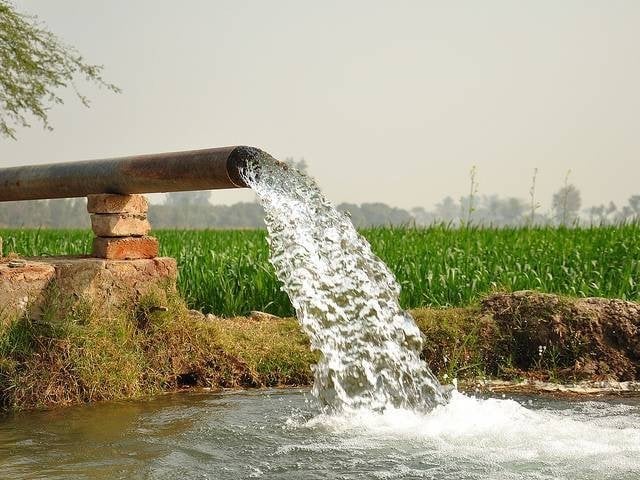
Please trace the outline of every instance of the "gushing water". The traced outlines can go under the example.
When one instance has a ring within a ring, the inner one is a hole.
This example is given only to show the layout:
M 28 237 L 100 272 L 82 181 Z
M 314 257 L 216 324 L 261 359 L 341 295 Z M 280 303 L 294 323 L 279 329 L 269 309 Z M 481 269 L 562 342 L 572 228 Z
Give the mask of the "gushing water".
M 416 410 L 427 410 L 446 402 L 447 394 L 419 355 L 422 345 L 420 332 L 411 316 L 399 307 L 400 287 L 386 265 L 374 255 L 367 241 L 358 234 L 348 217 L 334 208 L 310 178 L 261 152 L 245 169 L 246 181 L 257 194 L 265 210 L 272 264 L 295 309 L 303 329 L 310 338 L 312 348 L 321 352 L 321 358 L 315 368 L 314 394 L 329 411 L 352 409 L 367 409 L 381 411 L 388 407 Z

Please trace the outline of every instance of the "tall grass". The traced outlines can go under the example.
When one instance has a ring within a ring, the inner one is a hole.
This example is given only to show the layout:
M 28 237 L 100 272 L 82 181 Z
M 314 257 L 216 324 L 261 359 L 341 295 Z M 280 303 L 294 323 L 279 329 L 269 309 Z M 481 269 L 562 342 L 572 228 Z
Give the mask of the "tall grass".
M 363 230 L 363 234 L 370 242 L 375 253 L 382 258 L 396 275 L 402 287 L 401 302 L 406 309 L 424 306 L 465 306 L 494 290 L 517 290 L 528 289 L 575 296 L 598 296 L 640 301 L 640 225 L 624 225 L 612 227 L 588 228 L 548 228 L 506 229 L 470 228 L 455 229 L 439 226 L 423 229 L 401 228 L 382 228 Z M 176 257 L 180 267 L 179 287 L 190 307 L 224 315 L 244 314 L 252 310 L 260 310 L 279 315 L 291 315 L 292 309 L 268 261 L 268 249 L 264 230 L 224 231 L 155 231 L 160 241 L 162 255 Z M 87 231 L 23 230 L 0 230 L 5 254 L 11 251 L 24 255 L 86 254 L 90 249 L 91 233 Z

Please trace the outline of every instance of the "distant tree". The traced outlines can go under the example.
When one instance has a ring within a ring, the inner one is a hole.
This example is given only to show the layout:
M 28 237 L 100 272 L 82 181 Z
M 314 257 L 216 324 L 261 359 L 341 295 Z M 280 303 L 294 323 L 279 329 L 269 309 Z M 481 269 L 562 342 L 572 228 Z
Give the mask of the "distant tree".
M 411 209 L 410 213 L 413 218 L 416 225 L 421 226 L 427 226 L 435 222 L 436 219 L 434 213 L 428 211 L 423 207 L 415 207 Z
M 0 203 L 0 226 L 17 228 L 89 228 L 89 217 L 86 212 L 86 199 L 82 198 L 70 199 L 37 200 L 29 201 L 7 202 Z
M 629 199 L 628 203 L 630 208 L 633 213 L 634 220 L 640 220 L 640 195 L 634 195 L 629 198 Z
M 393 208 L 381 202 L 376 202 L 374 203 L 363 203 L 360 208 L 366 222 L 366 226 L 381 226 L 395 224 Z M 407 213 L 407 222 L 410 222 L 410 217 Z
M 296 161 L 293 157 L 289 157 L 285 158 L 284 163 L 285 163 L 291 167 L 292 167 L 301 172 L 307 174 L 308 165 L 305 159 L 301 157 L 301 159 Z
M 617 210 L 615 217 L 615 221 L 619 222 L 640 221 L 640 195 L 634 195 L 629 198 L 627 205 L 623 205 L 621 209 Z
M 473 223 L 485 226 L 493 226 L 497 227 L 511 225 L 521 225 L 526 223 L 524 218 L 527 207 L 526 203 L 522 200 L 514 197 L 502 198 L 497 195 L 483 195 L 476 203 Z M 465 196 L 461 201 L 463 211 L 467 203 L 467 199 Z
M 16 139 L 16 127 L 30 127 L 28 117 L 34 117 L 40 121 L 46 129 L 52 130 L 48 120 L 48 112 L 52 104 L 62 104 L 63 100 L 58 93 L 61 88 L 71 86 L 80 100 L 86 106 L 90 105 L 88 99 L 79 92 L 74 80 L 79 76 L 115 92 L 119 92 L 118 87 L 104 81 L 101 76 L 102 66 L 85 63 L 83 57 L 73 48 L 63 44 L 56 36 L 41 25 L 35 16 L 28 16 L 17 12 L 13 4 L 7 0 L 0 0 L 0 135 Z
M 524 215 L 527 210 L 527 204 L 521 199 L 513 197 L 503 198 L 505 199 L 499 198 L 495 203 L 495 211 L 492 223 L 497 226 L 512 226 L 525 223 Z
M 629 205 L 625 205 L 619 210 L 618 214 L 617 219 L 620 222 L 627 222 L 633 215 L 633 211 Z
M 592 225 L 597 224 L 601 225 L 605 223 L 605 205 L 601 203 L 601 205 L 589 207 L 586 211 L 589 217 L 589 223 Z
M 595 225 L 605 225 L 609 224 L 613 221 L 612 217 L 614 217 L 616 212 L 617 212 L 617 208 L 614 202 L 609 202 L 609 205 L 602 204 L 591 207 L 585 210 L 589 217 L 590 224 Z
M 575 223 L 577 220 L 581 205 L 581 197 L 580 192 L 573 184 L 568 184 L 565 178 L 565 185 L 553 195 L 552 202 L 552 207 L 556 219 L 560 225 L 567 225 Z
M 203 191 L 175 192 L 167 193 L 165 204 L 172 206 L 184 206 L 205 205 L 209 205 L 210 191 L 205 190 Z
M 527 206 L 525 202 L 518 198 L 510 197 L 505 199 L 501 213 L 502 219 L 502 223 L 506 225 L 516 225 L 521 223 L 524 215 L 527 210 Z
M 357 227 L 362 227 L 367 225 L 367 221 L 360 208 L 357 204 L 347 203 L 340 203 L 336 208 L 340 211 L 346 213 L 350 218 L 352 223 Z
M 151 204 L 149 210 L 149 218 L 152 225 L 156 228 L 183 228 L 194 229 L 217 228 L 264 228 L 264 211 L 258 203 L 252 202 L 240 202 L 232 205 L 195 205 L 187 206 L 183 205 Z
M 409 212 L 403 209 L 392 207 L 380 202 L 374 203 L 364 203 L 359 206 L 355 204 L 343 203 L 337 206 L 338 210 L 348 213 L 353 224 L 357 227 L 388 226 L 394 225 L 398 226 L 403 225 L 409 225 L 413 223 L 413 217 Z
M 502 199 L 498 195 L 492 194 L 494 195 L 483 195 L 479 202 L 480 206 L 477 216 L 482 224 L 488 223 L 496 226 L 499 222 Z
M 460 211 L 460 206 L 456 202 L 451 196 L 446 196 L 440 203 L 436 204 L 435 209 L 435 213 L 437 218 L 442 221 L 449 222 L 457 218 Z

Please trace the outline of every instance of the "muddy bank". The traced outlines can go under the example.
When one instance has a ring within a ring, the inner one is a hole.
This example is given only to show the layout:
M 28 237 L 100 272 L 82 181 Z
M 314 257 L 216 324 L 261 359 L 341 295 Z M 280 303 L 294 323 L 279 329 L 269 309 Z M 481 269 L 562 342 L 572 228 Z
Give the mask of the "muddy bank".
M 61 315 L 52 297 L 41 318 L 4 318 L 0 320 L 0 401 L 4 409 L 27 409 L 113 399 L 136 398 L 184 388 L 219 388 L 297 386 L 309 385 L 313 378 L 311 368 L 317 357 L 294 319 L 285 319 L 255 312 L 249 317 L 221 318 L 188 310 L 181 299 L 166 291 L 146 295 L 136 309 L 106 312 L 87 304 Z M 444 383 L 451 383 L 455 379 L 467 390 L 554 391 L 553 385 L 575 384 L 572 393 L 590 394 L 605 391 L 635 392 L 640 375 L 640 342 L 637 335 L 640 324 L 640 305 L 617 300 L 597 299 L 572 299 L 530 292 L 492 295 L 476 306 L 452 309 L 419 309 L 411 311 L 425 337 L 423 356 Z
M 637 333 L 640 326 L 640 305 L 620 300 L 595 298 L 573 299 L 530 292 L 518 292 L 508 295 L 503 294 L 491 296 L 482 302 L 482 312 L 491 316 L 498 330 L 495 353 L 510 362 L 501 368 L 503 375 L 524 375 L 544 380 L 574 381 L 579 380 L 606 381 L 631 381 L 640 379 L 640 338 Z
M 626 301 L 596 298 L 574 299 L 553 295 L 525 291 L 506 294 L 501 293 L 487 297 L 477 307 L 442 310 L 424 309 L 414 310 L 414 315 L 426 338 L 424 357 L 439 375 L 463 379 L 478 378 L 494 378 L 506 380 L 528 379 L 561 383 L 574 383 L 582 380 L 623 382 L 640 379 L 640 339 L 637 334 L 640 323 L 640 305 Z

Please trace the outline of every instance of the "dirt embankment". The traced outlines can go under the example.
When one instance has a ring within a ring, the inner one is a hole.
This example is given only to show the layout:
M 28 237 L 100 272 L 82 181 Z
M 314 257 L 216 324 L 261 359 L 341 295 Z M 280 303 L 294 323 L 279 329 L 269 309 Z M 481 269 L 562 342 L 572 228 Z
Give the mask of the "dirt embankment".
M 592 298 L 570 300 L 551 295 L 537 294 L 530 292 L 520 292 L 510 295 L 493 295 L 482 302 L 483 311 L 490 313 L 501 333 L 497 347 L 500 354 L 511 359 L 514 369 L 525 372 L 536 372 L 541 363 L 560 379 L 574 379 L 631 381 L 640 379 L 640 305 L 620 300 Z
M 426 338 L 424 356 L 434 370 L 443 375 L 467 378 L 485 377 L 512 380 L 526 378 L 536 380 L 561 382 L 590 381 L 640 381 L 640 305 L 622 300 L 595 298 L 573 299 L 534 292 L 524 291 L 507 294 L 495 294 L 486 298 L 475 308 L 444 310 L 418 309 L 414 314 Z
M 309 385 L 313 377 L 311 367 L 317 358 L 296 320 L 255 313 L 251 316 L 225 319 L 188 310 L 180 298 L 165 294 L 145 297 L 135 310 L 108 312 L 85 305 L 61 316 L 54 300 L 45 309 L 41 319 L 0 319 L 0 405 L 6 409 L 20 409 L 143 396 L 160 392 L 192 387 L 224 388 L 290 386 Z M 514 381 L 528 380 L 565 383 L 580 381 L 640 381 L 640 305 L 618 300 L 596 299 L 572 299 L 531 292 L 492 295 L 474 307 L 450 309 L 418 309 L 411 311 L 425 337 L 423 356 L 442 381 L 448 383 L 455 379 L 473 385 L 488 379 Z

